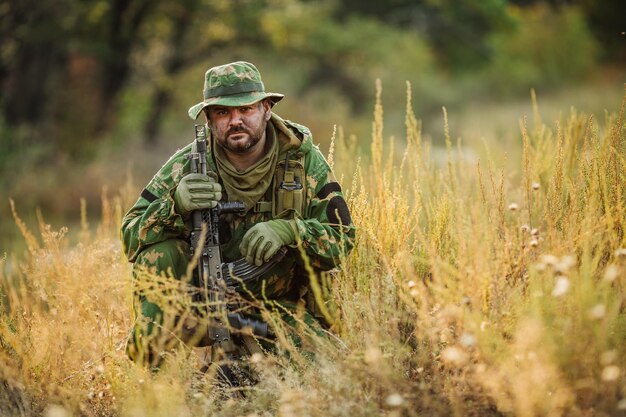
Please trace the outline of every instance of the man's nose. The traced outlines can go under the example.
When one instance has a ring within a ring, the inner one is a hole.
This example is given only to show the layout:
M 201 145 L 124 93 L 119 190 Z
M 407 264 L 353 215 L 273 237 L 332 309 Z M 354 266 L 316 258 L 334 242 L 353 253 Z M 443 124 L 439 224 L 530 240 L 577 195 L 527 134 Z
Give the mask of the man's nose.
M 233 125 L 237 125 L 242 124 L 242 121 L 241 112 L 235 109 L 234 108 L 231 112 L 230 117 L 230 124 Z

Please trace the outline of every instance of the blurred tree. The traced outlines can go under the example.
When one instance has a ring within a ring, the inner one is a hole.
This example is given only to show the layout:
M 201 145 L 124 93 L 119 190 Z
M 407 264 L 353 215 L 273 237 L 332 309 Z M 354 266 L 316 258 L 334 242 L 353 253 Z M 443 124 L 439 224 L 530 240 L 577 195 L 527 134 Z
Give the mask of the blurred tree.
M 481 66 L 490 56 L 487 39 L 490 34 L 511 24 L 506 8 L 508 0 L 467 0 L 463 1 L 447 0 L 393 0 L 383 1 L 339 0 L 340 6 L 337 10 L 337 17 L 348 16 L 354 13 L 373 17 L 394 26 L 413 29 L 428 38 L 441 62 L 454 71 L 463 71 Z
M 46 141 L 54 140 L 61 152 L 76 156 L 89 151 L 88 143 L 115 126 L 118 111 L 117 100 L 133 74 L 139 74 L 138 85 L 151 85 L 151 97 L 143 131 L 148 142 L 158 136 L 163 112 L 169 104 L 176 77 L 181 70 L 228 48 L 235 49 L 240 45 L 269 45 L 261 29 L 262 10 L 268 3 L 264 0 L 183 0 L 176 2 L 141 0 L 26 0 L 19 2 L 0 0 L 1 36 L 5 40 L 0 51 L 0 82 L 5 93 L 0 104 L 5 123 L 11 127 L 26 124 L 46 128 Z
M 591 28 L 600 42 L 603 46 L 604 54 L 604 58 L 608 61 L 626 63 L 626 1 L 622 0 L 605 0 L 601 1 L 589 0 L 579 0 L 578 2 L 586 16 Z
M 511 6 L 511 15 L 516 19 L 516 25 L 509 31 L 497 33 L 490 38 L 491 47 L 495 53 L 493 58 L 485 69 L 485 74 L 494 92 L 501 94 L 517 94 L 539 87 L 554 87 L 583 76 L 591 70 L 597 62 L 598 46 L 589 29 L 579 8 L 575 6 L 567 6 L 557 10 L 545 3 L 522 8 Z
M 585 18 L 596 38 L 602 44 L 603 57 L 606 61 L 619 62 L 626 62 L 626 2 L 622 0 L 604 0 L 600 1 L 594 0 L 511 0 L 511 3 L 523 6 L 528 6 L 538 4 L 547 4 L 559 8 L 563 6 L 574 5 L 579 6 Z
M 142 24 L 158 1 L 136 0 L 85 1 L 81 0 L 4 1 L 0 4 L 2 47 L 0 51 L 0 81 L 4 93 L 0 105 L 3 118 L 9 126 L 28 125 L 32 128 L 45 128 L 46 134 L 31 135 L 46 141 L 55 140 L 62 152 L 75 156 L 83 152 L 88 141 L 109 128 L 114 123 L 116 99 L 131 73 L 130 54 L 142 40 L 137 36 Z
M 459 2 L 454 0 L 426 0 L 426 9 L 431 17 L 427 21 L 427 33 L 440 57 L 442 62 L 450 69 L 458 72 L 483 66 L 491 57 L 491 51 L 488 44 L 488 37 L 492 34 L 510 26 L 512 22 L 507 10 L 507 0 L 468 0 Z
M 102 0 L 93 7 L 105 9 L 100 18 L 94 18 L 92 22 L 84 21 L 88 24 L 79 26 L 79 35 L 82 39 L 85 33 L 87 39 L 94 39 L 95 43 L 85 52 L 94 54 L 99 62 L 99 91 L 101 98 L 97 111 L 99 115 L 96 127 L 96 134 L 110 127 L 115 114 L 115 101 L 130 74 L 131 66 L 129 58 L 134 47 L 142 41 L 139 35 L 142 23 L 148 18 L 150 12 L 160 3 L 154 0 Z
M 52 133 L 57 139 L 61 151 L 73 156 L 88 156 L 94 149 L 93 143 L 114 126 L 118 115 L 118 98 L 133 72 L 132 54 L 143 47 L 145 41 L 141 36 L 142 27 L 153 15 L 160 2 L 156 0 L 101 0 L 95 1 L 73 0 L 76 16 L 71 27 L 71 37 L 66 47 L 66 63 L 63 77 L 57 87 L 58 91 L 55 110 L 50 114 L 54 121 Z
M 353 111 L 358 112 L 368 105 L 373 79 L 389 77 L 388 83 L 401 83 L 415 76 L 413 87 L 420 93 L 437 90 L 441 77 L 434 67 L 443 64 L 452 71 L 467 72 L 487 66 L 495 60 L 504 65 L 497 55 L 509 56 L 504 45 L 522 45 L 523 41 L 512 39 L 518 23 L 509 11 L 507 0 L 382 0 L 183 0 L 172 2 L 157 0 L 0 0 L 0 83 L 3 93 L 0 101 L 1 125 L 8 129 L 25 125 L 45 128 L 45 134 L 30 134 L 31 139 L 55 144 L 61 152 L 70 155 L 83 155 L 95 139 L 117 124 L 119 95 L 133 82 L 132 88 L 148 92 L 141 112 L 135 109 L 146 141 L 154 141 L 158 136 L 162 120 L 183 70 L 214 56 L 235 56 L 242 45 L 288 58 L 296 57 L 303 63 L 300 92 L 307 93 L 322 87 L 328 87 L 348 97 Z M 593 1 L 589 0 L 547 0 L 552 5 L 578 4 L 597 31 L 606 34 L 606 44 L 623 51 L 626 36 L 619 34 L 626 3 L 620 0 Z M 510 0 L 525 6 L 534 0 Z
M 46 113 L 54 88 L 54 83 L 62 69 L 65 56 L 64 48 L 58 46 L 67 44 L 68 36 L 67 23 L 72 12 L 71 0 L 55 0 L 44 3 L 35 0 L 11 1 L 3 0 L 0 4 L 0 37 L 3 41 L 0 45 L 0 84 L 3 92 L 0 104 L 5 122 L 10 125 L 16 125 L 28 123 L 37 123 Z
M 188 62 L 186 43 L 189 42 L 189 34 L 195 11 L 199 8 L 201 2 L 194 0 L 186 0 L 176 3 L 165 3 L 162 13 L 169 17 L 159 16 L 167 28 L 166 42 L 167 50 L 162 61 L 162 75 L 155 80 L 152 95 L 150 102 L 151 108 L 144 124 L 143 132 L 146 142 L 151 143 L 155 142 L 159 132 L 163 113 L 171 101 L 172 91 L 172 79 Z
M 386 86 L 404 91 L 406 79 L 413 79 L 417 89 L 426 83 L 437 84 L 431 51 L 420 35 L 411 30 L 399 29 L 373 18 L 355 15 L 337 20 L 333 2 L 292 2 L 286 5 L 282 1 L 281 6 L 267 9 L 263 21 L 264 29 L 270 38 L 274 47 L 282 54 L 311 62 L 300 91 L 304 94 L 327 86 L 349 99 L 353 112 L 360 113 L 372 103 L 373 81 L 377 78 L 384 79 Z
M 151 22 L 150 33 L 146 38 L 151 39 L 164 50 L 162 57 L 158 62 L 156 70 L 152 71 L 152 82 L 154 86 L 150 103 L 151 108 L 143 127 L 144 140 L 148 143 L 156 142 L 160 131 L 163 113 L 171 101 L 176 83 L 176 78 L 182 70 L 228 49 L 236 50 L 238 46 L 245 45 L 261 48 L 268 47 L 267 37 L 260 31 L 262 11 L 267 4 L 266 0 L 238 0 L 219 2 L 208 0 L 184 0 L 176 3 L 164 3 L 158 13 L 158 17 Z

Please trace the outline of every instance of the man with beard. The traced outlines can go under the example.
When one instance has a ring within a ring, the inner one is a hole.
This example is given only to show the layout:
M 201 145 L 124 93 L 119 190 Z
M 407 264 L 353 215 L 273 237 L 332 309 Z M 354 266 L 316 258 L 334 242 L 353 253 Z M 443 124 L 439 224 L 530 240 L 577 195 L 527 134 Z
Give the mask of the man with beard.
M 251 299 L 260 299 L 276 303 L 286 310 L 305 305 L 305 311 L 315 314 L 316 306 L 308 290 L 309 276 L 305 265 L 310 264 L 316 272 L 336 268 L 341 259 L 353 246 L 354 228 L 340 187 L 323 155 L 313 143 L 310 131 L 304 126 L 282 119 L 271 111 L 273 106 L 283 98 L 282 94 L 266 92 L 259 72 L 253 64 L 246 62 L 236 62 L 209 69 L 206 73 L 203 94 L 204 100 L 188 110 L 192 120 L 204 113 L 208 135 L 207 164 L 209 175 L 191 172 L 189 154 L 192 150 L 193 143 L 175 153 L 146 186 L 135 204 L 124 217 L 122 228 L 123 247 L 128 260 L 134 263 L 133 271 L 136 279 L 145 270 L 158 279 L 188 279 L 192 255 L 189 244 L 192 211 L 214 208 L 220 202 L 242 202 L 244 213 L 222 215 L 219 223 L 220 241 L 223 261 L 230 262 L 243 258 L 250 264 L 261 266 L 268 261 L 283 247 L 287 248 L 286 255 L 245 290 Z M 136 291 L 139 322 L 144 322 L 144 326 L 137 326 L 128 350 L 133 359 L 152 362 L 166 344 L 150 342 L 146 354 L 146 340 L 170 333 L 178 339 L 175 328 L 177 322 L 164 320 L 166 297 L 152 300 L 149 291 Z

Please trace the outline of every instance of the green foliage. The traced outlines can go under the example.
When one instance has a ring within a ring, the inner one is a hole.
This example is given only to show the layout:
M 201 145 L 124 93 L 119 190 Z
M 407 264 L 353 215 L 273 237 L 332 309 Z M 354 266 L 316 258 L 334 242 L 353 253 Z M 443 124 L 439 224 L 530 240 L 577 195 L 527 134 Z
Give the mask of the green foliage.
M 511 14 L 516 18 L 516 25 L 511 29 L 498 33 L 491 38 L 492 54 L 493 58 L 486 71 L 487 76 L 497 91 L 507 94 L 525 92 L 531 87 L 556 86 L 584 76 L 593 68 L 597 61 L 598 48 L 578 8 L 570 7 L 556 10 L 543 5 L 538 5 L 528 8 L 511 8 Z
M 456 73 L 462 73 L 474 69 L 482 67 L 489 54 L 488 37 L 511 25 L 511 18 L 507 12 L 507 0 L 474 0 L 466 1 L 444 0 L 425 0 L 429 8 L 428 18 L 428 35 L 439 54 L 439 58 L 446 67 Z
M 417 113 L 462 99 L 468 90 L 458 79 L 472 80 L 472 91 L 486 90 L 513 93 L 578 77 L 590 69 L 605 45 L 595 44 L 586 25 L 590 19 L 597 34 L 605 21 L 615 27 L 620 8 L 613 0 L 606 6 L 580 0 L 580 8 L 536 6 L 511 10 L 508 0 L 420 0 L 367 1 L 345 0 L 235 0 L 231 1 L 185 0 L 174 2 L 141 0 L 115 1 L 52 0 L 12 2 L 0 1 L 0 36 L 0 84 L 3 90 L 0 110 L 8 126 L 18 127 L 26 124 L 46 128 L 46 138 L 36 135 L 34 141 L 51 143 L 56 153 L 74 158 L 95 157 L 89 144 L 119 136 L 119 125 L 131 120 L 135 130 L 120 129 L 130 136 L 143 135 L 148 143 L 156 143 L 166 112 L 174 106 L 185 75 L 199 63 L 214 65 L 229 59 L 245 59 L 253 49 L 258 57 L 273 56 L 272 65 L 298 60 L 298 70 L 303 72 L 296 93 L 305 96 L 325 89 L 334 93 L 340 103 L 348 102 L 350 115 L 361 119 L 372 103 L 371 84 L 379 77 L 396 95 L 408 79 L 419 99 L 415 104 Z M 145 104 L 140 114 L 128 116 L 129 107 L 123 104 L 128 90 L 140 90 Z M 475 75 L 483 66 L 488 66 L 484 78 Z M 443 79 L 453 73 L 453 80 Z
M 624 17 L 626 14 L 626 2 L 619 0 L 606 0 L 602 1 L 588 0 L 580 0 L 576 3 L 579 4 L 585 15 L 587 20 L 597 39 L 601 42 L 603 47 L 601 52 L 605 61 L 610 62 L 626 62 L 626 49 Z
M 447 0 L 397 0 L 381 2 L 375 1 L 340 0 L 337 15 L 340 19 L 353 13 L 378 20 L 390 26 L 420 33 L 432 47 L 436 54 L 440 65 L 455 73 L 463 73 L 481 67 L 489 53 L 487 39 L 489 35 L 511 25 L 511 20 L 507 13 L 507 0 L 467 0 L 463 1 Z
M 368 105 L 373 102 L 373 97 L 370 93 L 373 80 L 380 77 L 388 88 L 403 92 L 406 80 L 413 81 L 416 91 L 431 93 L 421 95 L 426 102 L 433 92 L 430 88 L 441 83 L 436 74 L 435 64 L 431 49 L 423 37 L 414 31 L 395 28 L 372 18 L 353 15 L 341 20 L 333 19 L 331 6 L 320 7 L 310 3 L 302 4 L 293 3 L 291 7 L 269 10 L 262 21 L 268 36 L 277 50 L 287 55 L 306 58 L 310 62 L 305 89 L 317 89 L 323 86 L 331 86 L 350 100 L 356 112 L 364 110 L 364 104 Z

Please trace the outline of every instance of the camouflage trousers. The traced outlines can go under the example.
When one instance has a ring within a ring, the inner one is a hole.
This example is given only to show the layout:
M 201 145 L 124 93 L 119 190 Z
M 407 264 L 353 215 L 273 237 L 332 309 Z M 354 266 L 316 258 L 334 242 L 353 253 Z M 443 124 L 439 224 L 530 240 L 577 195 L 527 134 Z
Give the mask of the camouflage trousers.
M 165 302 L 159 302 L 159 292 L 166 282 L 174 280 L 179 281 L 187 275 L 187 266 L 191 260 L 189 244 L 181 239 L 171 239 L 151 245 L 140 253 L 133 266 L 133 305 L 137 319 L 132 330 L 131 338 L 127 346 L 127 353 L 134 361 L 144 363 L 151 366 L 156 366 L 160 361 L 158 352 L 166 348 L 170 341 L 177 337 L 167 337 L 167 332 L 163 332 Z
M 180 341 L 187 342 L 189 338 L 181 334 L 181 330 L 186 324 L 177 323 L 177 314 L 165 312 L 173 305 L 175 311 L 177 302 L 173 284 L 182 280 L 191 280 L 189 266 L 191 259 L 189 242 L 179 239 L 170 239 L 150 246 L 140 253 L 133 267 L 134 285 L 134 305 L 137 321 L 126 351 L 133 360 L 154 365 L 159 362 L 158 353 Z M 320 326 L 319 322 L 305 306 L 305 301 L 292 298 L 280 297 L 271 300 L 273 308 L 279 307 L 282 320 L 290 326 L 294 326 L 296 311 L 304 323 L 311 326 Z M 252 297 L 270 297 L 274 294 L 284 294 L 284 282 L 277 282 L 273 279 L 263 280 L 258 287 L 245 290 Z M 255 318 L 255 311 L 251 310 L 250 315 Z M 186 320 L 193 322 L 193 317 L 187 317 Z M 288 283 L 293 285 L 293 279 Z

